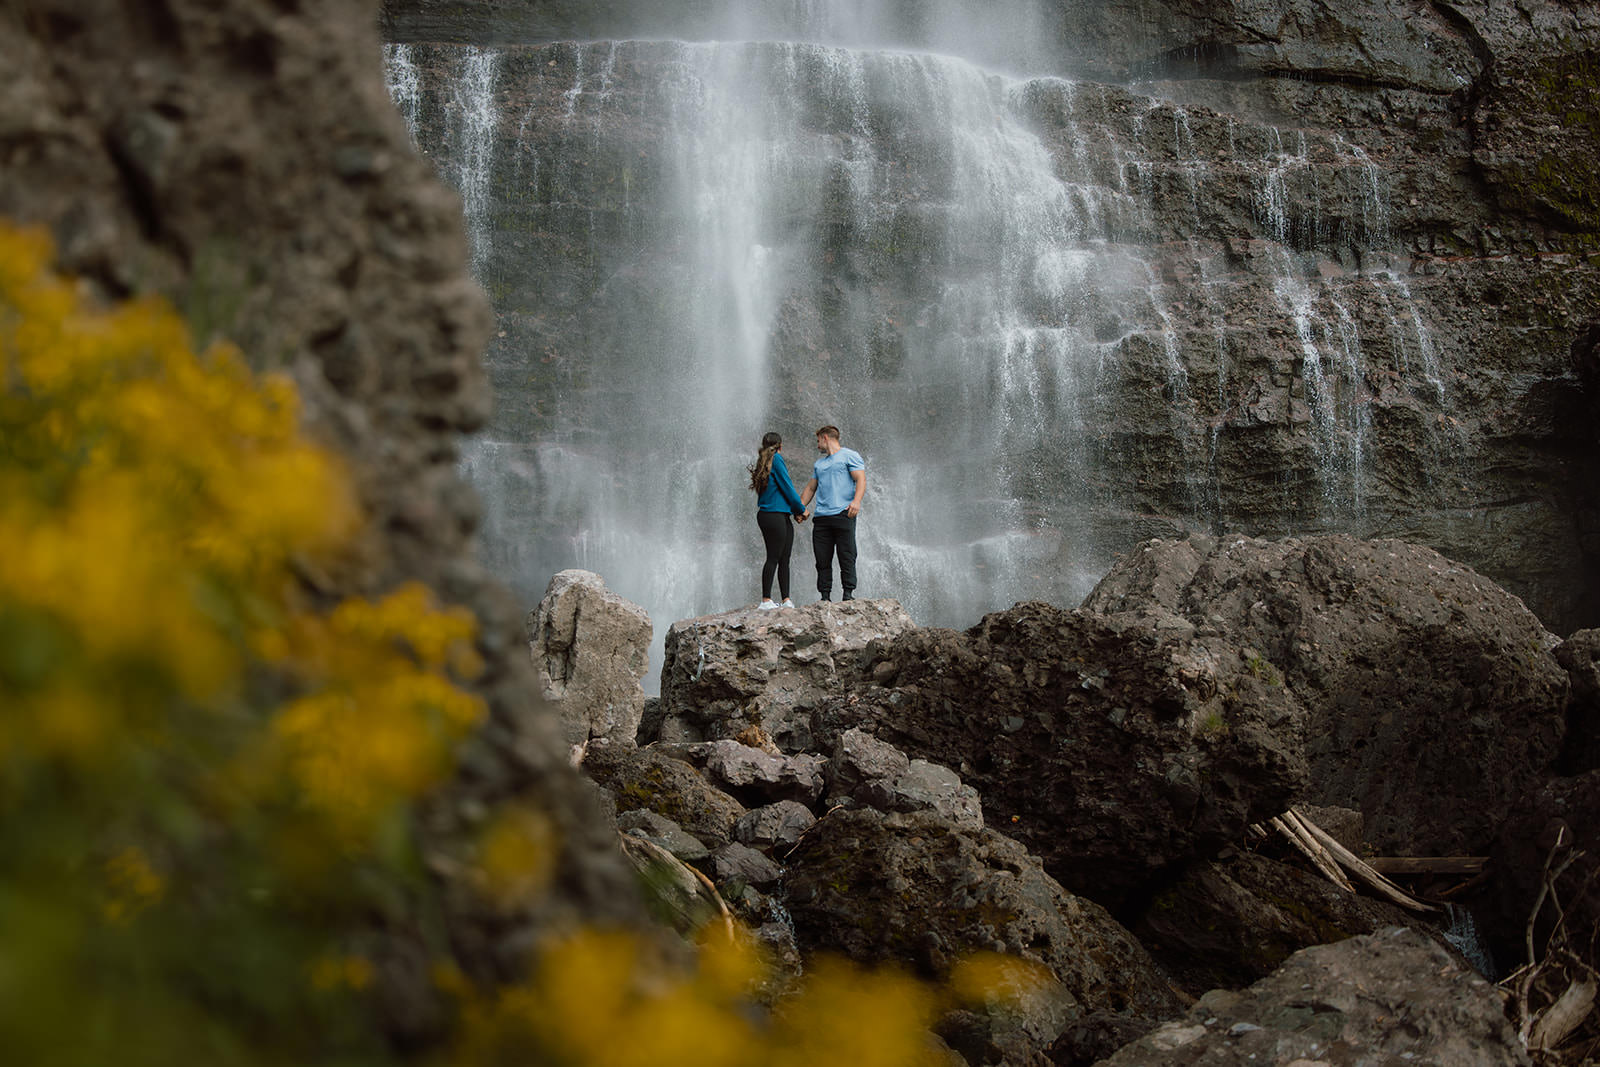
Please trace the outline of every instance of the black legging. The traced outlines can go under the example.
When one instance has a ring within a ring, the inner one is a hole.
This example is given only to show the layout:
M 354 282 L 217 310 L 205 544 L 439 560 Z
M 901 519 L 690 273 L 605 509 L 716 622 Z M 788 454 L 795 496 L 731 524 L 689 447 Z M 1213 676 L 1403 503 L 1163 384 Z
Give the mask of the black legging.
M 769 511 L 757 511 L 757 521 L 766 547 L 766 556 L 761 575 L 763 600 L 769 599 L 774 575 L 776 573 L 782 599 L 788 599 L 790 595 L 790 557 L 794 536 L 794 525 L 790 515 L 786 513 Z

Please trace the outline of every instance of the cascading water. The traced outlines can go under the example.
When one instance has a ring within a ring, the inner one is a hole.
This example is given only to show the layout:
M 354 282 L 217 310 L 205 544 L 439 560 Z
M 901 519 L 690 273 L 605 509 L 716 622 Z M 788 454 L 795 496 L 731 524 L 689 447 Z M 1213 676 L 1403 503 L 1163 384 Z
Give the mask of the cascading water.
M 1020 598 L 1077 602 L 1149 508 L 1173 508 L 1177 523 L 1227 520 L 1217 478 L 1220 433 L 1254 379 L 1237 367 L 1224 287 L 1237 281 L 1201 238 L 1217 166 L 1253 176 L 1256 218 L 1273 245 L 1272 291 L 1300 348 L 1321 488 L 1312 512 L 1335 518 L 1361 510 L 1366 420 L 1361 327 L 1333 284 L 1316 278 L 1314 244 L 1332 239 L 1320 215 L 1318 166 L 1303 134 L 1251 131 L 1263 154 L 1236 147 L 1234 122 L 1202 129 L 1194 112 L 1097 86 L 1023 73 L 1040 62 L 1010 35 L 976 31 L 975 6 L 950 0 L 918 32 L 958 53 L 966 31 L 979 59 L 891 47 L 894 21 L 872 5 L 790 4 L 790 40 L 620 42 L 429 51 L 435 158 L 463 194 L 476 271 L 495 301 L 501 329 L 488 358 L 502 408 L 489 432 L 468 445 L 463 465 L 486 498 L 484 549 L 490 564 L 530 599 L 557 569 L 584 566 L 648 609 L 657 624 L 754 602 L 759 548 L 744 471 L 762 431 L 778 428 L 798 483 L 807 479 L 815 427 L 832 422 L 868 461 L 869 494 L 860 527 L 862 596 L 895 596 L 923 624 L 965 625 Z M 1172 471 L 1149 505 L 1106 488 L 1126 449 L 1157 450 Z M 1360 149 L 1341 147 L 1344 170 L 1362 170 L 1359 246 L 1377 248 L 1387 224 L 1381 185 Z M 414 130 L 428 106 L 415 87 L 419 60 L 404 45 L 389 48 L 390 89 Z M 804 604 L 812 584 L 807 528 L 798 531 L 793 588 Z M 1140 395 L 1156 416 L 1131 437 L 1114 405 Z M 1426 337 L 1422 319 L 1391 276 L 1384 284 Z M 742 27 L 752 38 L 771 25 L 760 5 Z

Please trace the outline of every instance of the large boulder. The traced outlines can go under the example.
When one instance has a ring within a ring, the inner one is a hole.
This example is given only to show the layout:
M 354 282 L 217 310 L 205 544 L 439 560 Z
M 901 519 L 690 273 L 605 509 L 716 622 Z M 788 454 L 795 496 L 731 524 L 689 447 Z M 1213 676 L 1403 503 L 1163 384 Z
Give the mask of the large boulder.
M 854 691 L 817 712 L 814 730 L 821 740 L 836 740 L 858 726 L 918 757 L 949 766 L 981 795 L 986 822 L 1020 838 L 1064 886 L 1114 908 L 1191 861 L 1238 839 L 1248 825 L 1281 812 L 1305 786 L 1301 709 L 1280 682 L 1220 640 L 1196 638 L 1187 624 L 1169 631 L 1026 602 L 989 616 L 967 633 L 936 629 L 916 630 L 870 646 Z
M 865 965 L 909 960 L 930 977 L 943 978 L 962 957 L 981 951 L 1000 952 L 1045 966 L 1069 995 L 1072 1019 L 1085 1012 L 1110 1011 L 1163 1019 L 1175 1013 L 1177 999 L 1144 949 L 1098 905 L 1067 893 L 1017 841 L 991 830 L 965 830 L 933 812 L 885 814 L 871 809 L 837 810 L 816 823 L 788 858 L 787 895 L 799 941 L 806 950 L 839 952 Z
M 580 744 L 593 738 L 632 743 L 644 712 L 645 696 L 641 682 L 647 670 L 652 625 L 644 609 L 607 589 L 602 576 L 581 570 L 563 570 L 552 578 L 537 608 L 526 617 L 526 628 L 529 651 L 545 701 L 558 711 L 563 732 L 569 744 Z
M 1530 1062 L 1503 1010 L 1499 996 L 1488 982 L 1426 937 L 1406 928 L 1396 928 L 1298 952 L 1277 972 L 1241 992 L 1213 991 L 1202 998 L 1184 1019 L 1164 1025 L 1103 1061 L 1101 1067 L 1177 1067 L 1202 1063 L 1219 1067 L 1328 1063 L 1409 1064 L 1418 1067 L 1528 1067 Z
M 1313 802 L 1361 809 L 1369 842 L 1381 851 L 1440 855 L 1482 852 L 1507 807 L 1544 777 L 1559 753 L 1565 728 L 1566 674 L 1550 653 L 1554 640 L 1522 602 L 1487 579 L 1427 548 L 1396 541 L 1372 541 L 1336 536 L 1269 541 L 1238 536 L 1145 542 L 1109 572 L 1083 604 L 1086 610 L 1164 625 L 1188 624 L 1247 647 L 1262 671 L 1284 680 L 1310 714 L 1307 744 Z
M 1415 921 L 1408 913 L 1391 904 L 1351 893 L 1317 875 L 1257 853 L 1242 852 L 1195 865 L 1168 887 L 1157 893 L 1131 928 L 1151 954 L 1186 992 L 1196 996 L 1216 987 L 1239 988 L 1266 977 L 1298 950 Z
M 859 652 L 871 641 L 914 629 L 914 623 L 895 600 L 883 599 L 814 604 L 795 610 L 765 611 L 746 609 L 675 622 L 666 634 L 661 686 L 661 741 L 678 742 L 733 738 L 757 724 L 785 753 L 814 749 L 809 722 L 811 710 L 839 692 L 841 675 L 852 675 Z

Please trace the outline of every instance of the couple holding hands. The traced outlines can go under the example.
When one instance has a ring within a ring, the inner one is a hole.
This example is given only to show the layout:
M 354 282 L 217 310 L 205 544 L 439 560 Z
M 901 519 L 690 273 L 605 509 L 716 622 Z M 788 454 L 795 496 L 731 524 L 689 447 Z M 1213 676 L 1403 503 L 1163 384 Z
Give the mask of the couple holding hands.
M 789 559 L 794 539 L 794 525 L 805 522 L 814 499 L 812 540 L 817 570 L 817 588 L 822 602 L 831 600 L 833 557 L 837 552 L 843 600 L 851 600 L 856 586 L 856 521 L 865 491 L 864 459 L 855 451 L 841 446 L 839 428 L 827 424 L 815 433 L 819 457 L 813 465 L 812 476 L 802 492 L 797 494 L 781 452 L 781 436 L 773 431 L 764 435 L 755 464 L 749 468 L 751 489 L 758 494 L 757 520 L 767 552 L 761 575 L 762 594 L 761 611 L 781 607 L 771 599 L 772 580 L 777 575 L 783 608 L 791 608 Z

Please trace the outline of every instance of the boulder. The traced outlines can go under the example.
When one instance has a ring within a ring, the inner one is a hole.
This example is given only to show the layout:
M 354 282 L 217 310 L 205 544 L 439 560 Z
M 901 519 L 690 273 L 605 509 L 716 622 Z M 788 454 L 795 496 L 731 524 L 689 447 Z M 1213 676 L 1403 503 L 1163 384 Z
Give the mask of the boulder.
M 975 789 L 962 783 L 960 777 L 949 768 L 920 759 L 912 760 L 893 746 L 860 729 L 854 727 L 837 736 L 827 771 L 831 805 L 847 801 L 868 805 L 883 811 L 906 812 L 924 810 L 936 811 L 964 829 L 983 829 L 981 799 Z
M 582 570 L 563 570 L 552 578 L 537 608 L 525 619 L 529 650 L 546 703 L 558 710 L 564 735 L 569 744 L 580 744 L 596 737 L 618 742 L 634 742 L 644 712 L 645 698 L 641 682 L 647 670 L 652 625 L 644 609 L 608 590 L 601 576 Z
M 1196 639 L 1185 626 L 1169 630 L 1026 602 L 989 616 L 968 632 L 920 629 L 870 646 L 854 691 L 819 710 L 813 721 L 819 740 L 835 741 L 857 725 L 913 755 L 951 767 L 981 795 L 986 822 L 1020 838 L 1066 888 L 1114 908 L 1194 859 L 1214 854 L 1252 823 L 1279 813 L 1304 789 L 1303 714 L 1288 690 L 1220 639 Z
M 815 815 L 804 805 L 792 800 L 785 800 L 752 810 L 738 820 L 734 828 L 734 835 L 738 842 L 759 850 L 771 850 L 775 848 L 786 851 L 794 847 L 804 832 L 817 821 Z
M 1018 842 L 991 830 L 965 830 L 933 812 L 887 813 L 860 809 L 832 812 L 817 823 L 788 857 L 787 900 L 800 944 L 806 951 L 837 951 L 864 965 L 908 960 L 929 977 L 943 978 L 962 957 L 981 951 L 999 952 L 1044 965 L 1076 1003 L 1074 1012 L 1103 1010 L 1166 1018 L 1175 1010 L 1176 999 L 1143 947 L 1100 906 L 1067 893 Z
M 1249 652 L 1252 670 L 1287 684 L 1308 711 L 1307 749 L 1313 803 L 1360 808 L 1369 842 L 1380 851 L 1426 855 L 1482 853 L 1505 809 L 1544 778 L 1561 749 L 1568 678 L 1549 651 L 1555 641 L 1522 602 L 1480 575 L 1426 548 L 1397 541 L 1369 541 L 1337 535 L 1269 541 L 1237 536 L 1146 542 L 1111 570 L 1084 602 L 1084 610 L 1220 634 Z
M 695 863 L 708 857 L 711 851 L 697 838 L 683 830 L 676 822 L 647 809 L 640 808 L 621 813 L 615 820 L 618 830 L 639 837 L 663 848 L 683 863 Z
M 874 779 L 862 785 L 853 796 L 880 810 L 905 812 L 929 810 L 949 819 L 953 825 L 966 830 L 982 830 L 983 820 L 980 797 L 973 787 L 963 784 L 959 776 L 947 767 L 919 759 L 909 761 L 907 769 L 893 779 L 885 778 Z
M 1408 913 L 1391 904 L 1347 892 L 1318 875 L 1256 853 L 1233 853 L 1229 857 L 1198 864 L 1156 895 L 1130 928 L 1179 986 L 1194 997 L 1217 987 L 1239 988 L 1266 977 L 1297 950 L 1416 921 Z
M 759 887 L 772 886 L 783 877 L 784 869 L 763 853 L 738 842 L 732 842 L 716 850 L 710 859 L 713 880 L 719 885 L 731 883 Z
M 1165 1024 L 1103 1061 L 1101 1067 L 1176 1067 L 1203 1063 L 1219 1067 L 1330 1063 L 1409 1064 L 1418 1067 L 1529 1067 L 1529 1060 L 1505 1014 L 1494 987 L 1423 934 L 1395 926 L 1376 933 L 1299 951 L 1273 974 L 1241 992 L 1211 991 L 1183 1019 Z
M 675 821 L 681 828 L 714 848 L 731 842 L 735 823 L 746 811 L 738 801 L 712 786 L 693 766 L 652 749 L 638 749 L 629 744 L 595 743 L 590 745 L 582 767 L 589 776 L 613 795 L 619 814 L 643 808 Z
M 853 675 L 859 652 L 871 641 L 911 630 L 915 624 L 895 600 L 884 599 L 815 604 L 793 610 L 764 612 L 749 608 L 674 623 L 666 634 L 661 687 L 661 741 L 682 742 L 736 737 L 751 725 L 759 725 L 784 752 L 816 749 L 810 733 L 810 710 L 839 692 L 841 675 Z
M 1561 758 L 1561 770 L 1566 774 L 1575 775 L 1600 768 L 1600 629 L 1589 629 L 1576 632 L 1554 650 L 1555 659 L 1568 673 L 1570 692 L 1567 714 L 1567 732 Z
M 827 769 L 828 789 L 831 796 L 852 796 L 858 787 L 870 781 L 897 778 L 909 768 L 910 760 L 902 751 L 862 730 L 853 728 L 841 733 L 832 746 L 832 753 Z
M 786 799 L 796 800 L 807 805 L 814 804 L 822 795 L 825 785 L 823 770 L 827 761 L 824 757 L 803 753 L 787 756 L 730 739 L 716 741 L 681 744 L 661 744 L 659 750 L 698 766 L 712 780 L 744 803 L 758 805 Z

